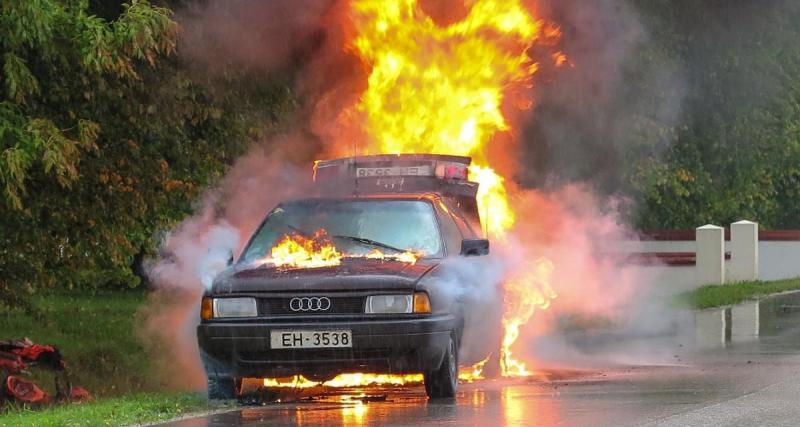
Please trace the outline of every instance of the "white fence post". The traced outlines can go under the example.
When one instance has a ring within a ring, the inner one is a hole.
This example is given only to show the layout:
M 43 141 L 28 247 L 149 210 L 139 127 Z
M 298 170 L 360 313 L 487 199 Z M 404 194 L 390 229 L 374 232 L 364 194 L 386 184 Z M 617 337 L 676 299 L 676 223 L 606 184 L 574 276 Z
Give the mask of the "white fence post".
M 697 347 L 702 348 L 709 348 L 724 347 L 726 343 L 726 309 L 722 309 L 714 308 L 715 309 L 698 310 L 694 311 L 695 331 L 695 338 Z
M 760 301 L 749 301 L 732 306 L 731 311 L 731 341 L 743 342 L 755 340 L 758 338 L 760 330 Z
M 759 271 L 758 258 L 758 244 L 759 240 L 758 231 L 758 224 L 754 222 L 743 220 L 731 224 L 731 256 L 729 272 L 729 281 L 757 280 Z
M 709 224 L 696 228 L 696 268 L 697 278 L 700 285 L 725 283 L 724 228 Z

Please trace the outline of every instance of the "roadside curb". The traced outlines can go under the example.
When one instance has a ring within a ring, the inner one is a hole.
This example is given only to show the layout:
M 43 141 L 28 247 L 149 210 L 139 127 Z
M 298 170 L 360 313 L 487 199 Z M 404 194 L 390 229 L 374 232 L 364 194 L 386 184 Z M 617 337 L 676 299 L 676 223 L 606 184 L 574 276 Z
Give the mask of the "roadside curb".
M 182 415 L 181 416 L 151 424 L 133 424 L 128 427 L 150 427 L 163 426 L 171 423 L 203 417 L 240 410 L 239 405 L 233 405 L 222 408 L 205 410 Z

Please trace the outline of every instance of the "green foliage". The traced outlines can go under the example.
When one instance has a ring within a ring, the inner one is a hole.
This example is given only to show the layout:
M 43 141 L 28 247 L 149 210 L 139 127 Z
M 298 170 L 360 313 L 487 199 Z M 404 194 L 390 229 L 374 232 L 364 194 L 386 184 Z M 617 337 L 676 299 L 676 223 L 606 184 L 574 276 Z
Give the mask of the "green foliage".
M 704 286 L 693 291 L 679 295 L 678 299 L 691 307 L 701 309 L 736 304 L 749 299 L 781 292 L 797 290 L 800 289 L 800 278 L 794 278 L 785 280 L 771 281 L 751 281 L 728 284 Z
M 176 57 L 178 26 L 172 19 L 170 10 L 138 0 L 123 3 L 118 16 L 107 20 L 93 15 L 87 0 L 37 0 L 0 2 L 0 138 L 0 272 L 0 298 L 13 305 L 23 304 L 29 295 L 46 288 L 132 287 L 141 283 L 136 270 L 143 255 L 154 250 L 158 231 L 175 223 L 191 211 L 191 204 L 205 187 L 216 180 L 255 138 L 261 137 L 292 104 L 284 86 L 230 73 L 222 80 L 199 79 L 180 66 Z
M 724 224 L 740 219 L 754 219 L 767 228 L 798 228 L 800 224 L 800 87 L 800 26 L 800 4 L 790 0 L 767 2 L 734 1 L 730 2 L 681 0 L 675 1 L 652 0 L 633 3 L 645 19 L 647 28 L 652 31 L 652 41 L 646 49 L 658 52 L 657 57 L 675 63 L 684 75 L 687 86 L 680 119 L 668 136 L 668 149 L 662 153 L 654 151 L 634 156 L 628 180 L 639 207 L 635 220 L 640 228 L 691 228 L 706 223 Z

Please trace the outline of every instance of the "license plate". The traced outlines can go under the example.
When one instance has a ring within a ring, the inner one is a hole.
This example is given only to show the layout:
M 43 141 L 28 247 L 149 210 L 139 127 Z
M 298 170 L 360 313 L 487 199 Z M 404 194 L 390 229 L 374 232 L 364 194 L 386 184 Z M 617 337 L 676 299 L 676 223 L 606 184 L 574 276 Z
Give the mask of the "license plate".
M 271 348 L 275 349 L 290 348 L 309 348 L 352 347 L 352 336 L 350 330 L 330 330 L 324 331 L 302 330 L 272 330 L 270 338 Z
M 420 165 L 418 166 L 407 166 L 385 167 L 366 167 L 357 169 L 357 177 L 361 178 L 366 177 L 381 177 L 404 176 L 432 176 L 430 165 Z

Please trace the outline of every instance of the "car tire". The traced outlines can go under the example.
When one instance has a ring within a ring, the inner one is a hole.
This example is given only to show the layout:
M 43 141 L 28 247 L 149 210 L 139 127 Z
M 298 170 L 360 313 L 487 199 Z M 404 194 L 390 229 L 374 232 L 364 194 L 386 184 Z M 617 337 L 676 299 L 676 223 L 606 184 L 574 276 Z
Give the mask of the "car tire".
M 209 375 L 207 380 L 208 384 L 208 399 L 212 401 L 222 401 L 233 400 L 237 398 L 237 380 L 232 377 L 225 377 L 213 375 Z
M 441 366 L 437 369 L 423 374 L 426 393 L 430 399 L 452 398 L 455 396 L 458 384 L 458 346 L 455 338 L 451 335 Z

